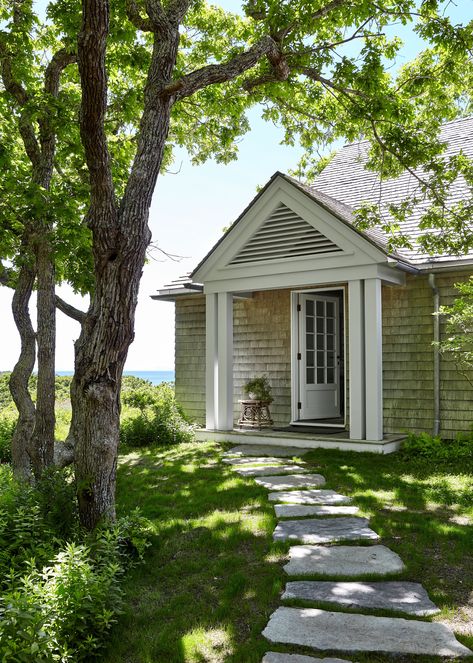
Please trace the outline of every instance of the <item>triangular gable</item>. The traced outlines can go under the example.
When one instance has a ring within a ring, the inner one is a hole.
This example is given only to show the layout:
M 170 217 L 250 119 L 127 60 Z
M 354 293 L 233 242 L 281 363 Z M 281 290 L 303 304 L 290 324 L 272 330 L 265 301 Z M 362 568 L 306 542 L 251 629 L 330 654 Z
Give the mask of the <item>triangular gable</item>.
M 387 263 L 386 253 L 354 228 L 334 210 L 329 210 L 326 204 L 315 200 L 296 183 L 282 174 L 276 173 L 223 237 L 191 274 L 193 280 L 200 283 L 254 277 L 255 287 L 259 277 L 272 274 L 295 274 L 316 269 L 340 268 L 359 265 Z
M 229 265 L 235 265 L 302 256 L 341 252 L 342 249 L 299 215 L 281 202 L 278 207 L 272 212 L 263 224 L 240 250 L 234 258 L 230 261 Z

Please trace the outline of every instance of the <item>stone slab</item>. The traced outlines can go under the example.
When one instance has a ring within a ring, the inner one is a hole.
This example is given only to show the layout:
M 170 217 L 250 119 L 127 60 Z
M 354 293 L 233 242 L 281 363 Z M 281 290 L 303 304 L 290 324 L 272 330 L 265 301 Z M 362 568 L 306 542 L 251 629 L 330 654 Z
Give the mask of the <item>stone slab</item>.
M 427 616 L 437 614 L 440 610 L 429 598 L 425 589 L 418 583 L 403 581 L 371 582 L 302 581 L 295 581 L 287 583 L 282 598 L 288 600 L 292 599 L 319 602 L 332 603 L 346 607 L 390 610 L 397 611 L 413 616 Z
M 279 653 L 273 652 L 267 652 L 263 658 L 262 663 L 352 663 L 349 661 L 336 658 L 314 658 L 314 657 L 296 654 Z
M 339 494 L 332 490 L 327 489 L 317 490 L 312 489 L 308 490 L 293 490 L 285 492 L 279 492 L 269 493 L 268 498 L 270 501 L 277 502 L 282 502 L 296 504 L 323 504 L 327 505 L 332 504 L 348 504 L 352 501 L 349 497 Z
M 276 504 L 274 507 L 277 518 L 292 518 L 312 516 L 349 515 L 356 515 L 360 509 L 355 506 L 319 505 L 303 505 L 281 504 Z
M 311 450 L 306 448 L 290 447 L 266 445 L 248 445 L 244 444 L 242 445 L 238 445 L 225 452 L 225 456 L 231 455 L 244 456 L 262 456 L 285 457 L 300 457 L 309 452 Z
M 242 476 L 250 477 L 263 476 L 267 476 L 288 474 L 296 472 L 305 472 L 309 471 L 304 467 L 296 465 L 274 465 L 270 466 L 246 467 L 239 466 L 233 469 Z
M 382 575 L 402 572 L 405 567 L 400 557 L 388 548 L 382 545 L 364 546 L 344 546 L 340 545 L 328 547 L 305 545 L 291 547 L 289 551 L 290 561 L 283 567 L 288 575 L 307 575 L 318 574 L 334 576 L 361 576 L 367 574 L 375 574 Z
M 450 629 L 441 623 L 430 623 L 421 621 L 325 611 L 311 608 L 291 608 L 281 607 L 274 612 L 262 634 L 270 642 L 303 646 L 320 651 L 325 650 L 347 652 L 382 652 L 388 654 L 409 654 L 465 657 L 473 653 L 456 640 Z
M 380 536 L 368 527 L 368 519 L 355 517 L 340 517 L 336 518 L 292 520 L 282 521 L 277 525 L 272 538 L 277 541 L 297 540 L 303 543 L 310 543 L 314 544 L 327 543 L 346 540 L 378 540 Z
M 262 456 L 248 457 L 243 456 L 239 457 L 224 457 L 221 461 L 225 464 L 240 466 L 250 466 L 259 464 L 266 465 L 270 464 L 273 465 L 283 465 L 292 462 L 290 459 L 273 457 L 267 456 Z
M 323 486 L 325 483 L 325 479 L 322 475 L 316 474 L 290 474 L 285 476 L 268 476 L 255 479 L 256 483 L 270 490 L 286 490 L 299 487 L 308 487 Z

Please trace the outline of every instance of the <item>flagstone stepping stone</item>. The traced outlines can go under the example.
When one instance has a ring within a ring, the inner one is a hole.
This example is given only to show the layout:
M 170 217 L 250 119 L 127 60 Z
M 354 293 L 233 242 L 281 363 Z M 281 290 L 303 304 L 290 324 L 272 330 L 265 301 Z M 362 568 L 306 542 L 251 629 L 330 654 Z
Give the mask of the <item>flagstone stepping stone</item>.
M 271 466 L 247 467 L 241 467 L 234 468 L 237 473 L 243 476 L 251 477 L 260 476 L 269 476 L 277 474 L 287 474 L 295 472 L 293 471 L 302 472 L 310 471 L 304 467 L 296 465 L 273 465 Z
M 440 623 L 430 623 L 421 621 L 325 611 L 311 608 L 294 608 L 280 607 L 272 615 L 268 624 L 262 634 L 269 642 L 304 646 L 319 650 L 325 650 L 349 652 L 381 652 L 389 654 L 410 654 L 466 657 L 473 654 L 470 650 L 457 641 L 448 627 Z
M 325 484 L 325 479 L 322 475 L 316 474 L 291 474 L 286 476 L 269 476 L 255 479 L 256 483 L 257 483 L 265 488 L 275 490 L 287 490 L 291 488 L 302 487 L 321 486 Z
M 323 504 L 327 505 L 334 504 L 347 504 L 352 501 L 349 497 L 339 494 L 332 490 L 325 489 L 319 490 L 309 489 L 311 490 L 293 490 L 285 492 L 279 492 L 269 493 L 268 498 L 270 501 L 277 502 L 285 502 L 295 504 Z
M 352 663 L 349 661 L 336 658 L 325 658 L 321 659 L 303 655 L 271 652 L 267 652 L 263 658 L 262 663 Z
M 368 527 L 368 519 L 355 517 L 350 518 L 339 517 L 337 518 L 292 520 L 282 521 L 277 525 L 273 534 L 273 539 L 276 541 L 297 540 L 303 543 L 310 543 L 314 544 L 327 543 L 344 540 L 378 540 L 380 536 Z
M 367 574 L 377 574 L 382 575 L 401 572 L 405 567 L 400 557 L 388 548 L 382 545 L 364 546 L 345 546 L 341 545 L 328 547 L 305 545 L 291 547 L 289 551 L 290 560 L 283 568 L 288 575 L 307 575 L 318 574 L 334 576 L 361 576 Z
M 289 447 L 266 445 L 237 445 L 229 450 L 223 455 L 257 456 L 291 457 L 299 457 L 309 452 L 311 449 L 307 449 L 295 447 Z
M 290 459 L 264 456 L 246 457 L 243 456 L 239 457 L 224 457 L 221 461 L 225 464 L 233 465 L 237 466 L 241 465 L 246 466 L 250 466 L 259 464 L 266 465 L 270 464 L 273 465 L 282 465 L 293 462 Z
M 359 508 L 355 506 L 318 505 L 303 505 L 277 504 L 274 507 L 277 518 L 293 518 L 311 516 L 347 515 L 355 515 L 359 510 Z
M 426 591 L 419 583 L 403 581 L 373 582 L 343 582 L 321 581 L 295 581 L 287 583 L 282 599 L 293 599 L 333 603 L 352 608 L 384 609 L 398 611 L 414 616 L 428 616 L 439 613 L 438 607 L 430 600 Z

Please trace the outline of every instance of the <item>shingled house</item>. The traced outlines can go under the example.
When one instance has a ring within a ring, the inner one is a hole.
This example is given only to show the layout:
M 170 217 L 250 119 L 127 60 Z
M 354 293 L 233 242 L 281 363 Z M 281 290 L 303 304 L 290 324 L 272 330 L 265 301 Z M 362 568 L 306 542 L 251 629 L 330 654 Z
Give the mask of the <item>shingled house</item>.
M 200 434 L 208 438 L 274 443 L 370 450 L 385 453 L 397 449 L 400 434 L 408 430 L 438 432 L 447 438 L 473 426 L 473 411 L 469 385 L 431 344 L 443 327 L 435 312 L 440 304 L 450 304 L 456 293 L 453 285 L 473 275 L 473 256 L 427 255 L 416 249 L 420 208 L 402 226 L 412 240 L 414 249 L 390 253 L 385 237 L 379 230 L 360 232 L 353 226 L 353 211 L 366 201 L 377 201 L 381 191 L 383 205 L 402 200 L 417 189 L 417 182 L 408 172 L 381 185 L 376 174 L 364 168 L 368 146 L 364 142 L 343 147 L 309 188 L 278 171 L 188 277 L 157 292 L 153 299 L 175 302 L 176 332 L 176 395 L 186 412 L 207 429 Z M 266 373 L 273 387 L 272 420 L 279 431 L 259 433 L 235 431 L 243 383 L 250 377 Z M 447 155 L 462 150 L 473 158 L 473 119 L 463 119 L 444 124 L 441 138 L 448 143 Z M 452 201 L 466 196 L 466 185 L 460 179 L 451 188 Z

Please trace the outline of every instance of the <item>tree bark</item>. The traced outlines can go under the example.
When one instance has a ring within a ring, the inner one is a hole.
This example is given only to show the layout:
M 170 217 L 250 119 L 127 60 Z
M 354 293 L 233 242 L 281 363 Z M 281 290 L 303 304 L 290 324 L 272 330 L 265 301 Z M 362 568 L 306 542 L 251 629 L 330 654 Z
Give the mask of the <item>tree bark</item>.
M 54 259 L 45 228 L 45 234 L 36 240 L 37 298 L 37 326 L 38 372 L 36 410 L 36 420 L 32 446 L 33 452 L 33 469 L 36 478 L 40 478 L 44 469 L 54 463 L 55 420 L 55 365 L 56 319 L 55 280 Z
M 35 407 L 29 391 L 28 382 L 34 367 L 36 355 L 36 339 L 29 312 L 29 303 L 35 279 L 35 271 L 29 264 L 25 264 L 21 267 L 12 303 L 12 310 L 14 319 L 21 338 L 21 349 L 19 358 L 11 374 L 9 384 L 12 397 L 19 413 L 18 421 L 12 438 L 12 461 L 13 471 L 16 478 L 23 481 L 32 481 L 31 457 L 31 440 L 35 426 Z

